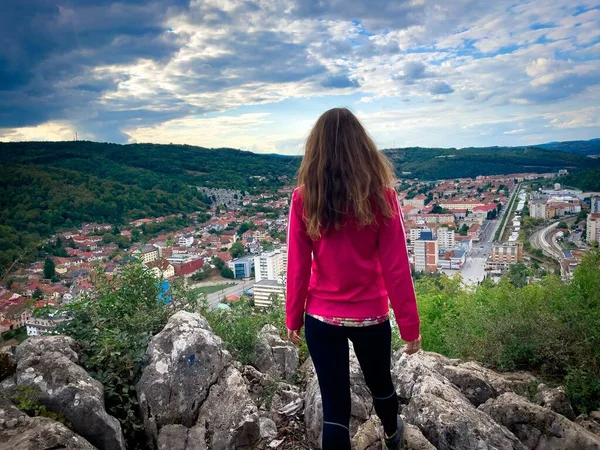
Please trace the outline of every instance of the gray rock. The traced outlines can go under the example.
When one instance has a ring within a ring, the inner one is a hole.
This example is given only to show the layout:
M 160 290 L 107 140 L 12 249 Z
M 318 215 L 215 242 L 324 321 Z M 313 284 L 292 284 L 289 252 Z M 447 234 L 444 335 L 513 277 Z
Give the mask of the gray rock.
M 486 401 L 490 398 L 496 397 L 498 393 L 494 387 L 485 379 L 481 372 L 474 371 L 459 365 L 457 366 L 445 366 L 440 369 L 440 373 L 446 377 L 453 385 L 457 387 L 474 406 L 478 406 Z
M 182 425 L 166 425 L 161 430 L 157 444 L 158 450 L 207 450 L 208 448 L 205 442 L 205 429 L 202 427 L 192 427 L 190 430 Z
M 260 431 L 260 437 L 264 439 L 265 438 L 269 439 L 274 438 L 277 434 L 277 426 L 274 421 L 267 417 L 260 417 L 259 423 Z
M 260 438 L 260 425 L 256 407 L 251 398 L 245 383 L 239 371 L 232 366 L 228 366 L 215 385 L 210 388 L 209 394 L 200 409 L 197 421 L 198 426 L 205 428 L 209 446 L 211 450 L 222 450 L 254 445 Z
M 473 449 L 486 450 L 524 450 L 525 448 L 514 435 L 505 428 L 499 425 L 487 415 L 473 407 L 469 400 L 456 401 L 457 397 L 451 394 L 440 396 L 425 392 L 414 395 L 403 411 L 408 422 L 418 427 L 426 438 L 430 442 L 439 450 L 469 450 Z
M 382 425 L 378 417 L 374 414 L 371 418 L 360 426 L 352 439 L 352 448 L 356 450 L 385 450 L 385 445 L 383 440 L 384 436 Z M 404 424 L 404 433 L 403 450 L 435 450 L 435 447 L 426 439 L 418 428 L 406 422 Z
M 289 380 L 293 377 L 298 368 L 299 360 L 298 348 L 293 343 L 284 340 L 279 336 L 279 332 L 275 326 L 267 324 L 263 327 L 258 336 L 255 358 L 255 365 L 261 372 L 266 373 L 275 378 Z
M 563 416 L 548 409 L 532 403 L 524 398 L 513 393 L 505 393 L 495 399 L 491 399 L 478 408 L 488 414 L 499 423 L 505 426 L 515 434 L 527 448 L 538 450 L 600 450 L 600 439 L 580 426 L 570 421 Z
M 600 437 L 600 421 L 593 419 L 591 415 L 589 416 L 585 414 L 581 414 L 575 419 L 575 423 L 579 425 L 588 431 Z
M 74 340 L 64 336 L 42 336 L 27 339 L 17 349 L 17 367 L 16 380 L 18 386 L 29 386 L 39 391 L 38 402 L 52 411 L 63 415 L 72 425 L 73 429 L 95 446 L 102 450 L 123 450 L 125 446 L 120 424 L 117 419 L 106 413 L 104 402 L 104 390 L 102 384 L 90 377 L 88 373 L 77 364 L 78 358 Z
M 595 410 L 597 411 L 592 411 L 589 415 L 591 419 L 595 420 L 596 422 L 600 423 L 600 410 Z
M 372 397 L 367 387 L 359 364 L 351 344 L 350 346 L 350 379 L 351 407 L 350 430 L 352 436 L 355 433 L 360 425 L 364 422 L 369 419 L 373 410 Z M 303 370 L 307 371 L 308 379 L 304 400 L 305 404 L 304 414 L 308 440 L 310 444 L 320 448 L 322 436 L 322 425 L 323 421 L 322 402 L 317 376 L 311 363 L 304 366 Z
M 544 384 L 540 384 L 537 389 L 537 392 L 533 400 L 537 404 L 550 409 L 555 412 L 564 416 L 570 420 L 575 420 L 575 414 L 568 398 L 564 387 L 560 386 L 556 388 L 550 388 Z
M 160 430 L 166 425 L 180 424 L 189 429 L 196 424 L 200 408 L 207 397 L 211 386 L 217 382 L 219 376 L 231 360 L 230 354 L 225 350 L 221 339 L 213 333 L 207 321 L 201 315 L 181 311 L 172 316 L 163 330 L 154 337 L 149 345 L 147 352 L 149 363 L 136 387 L 141 410 L 150 446 L 154 447 Z
M 532 375 L 526 372 L 509 372 L 499 373 L 486 368 L 475 362 L 466 362 L 458 364 L 458 367 L 469 370 L 481 376 L 489 385 L 493 387 L 498 395 L 508 392 L 512 392 L 525 397 L 529 395 L 531 388 L 537 384 L 538 380 Z
M 45 417 L 30 417 L 19 410 L 7 400 L 0 396 L 0 450 L 37 450 L 58 449 L 81 450 L 93 450 L 96 448 L 82 437 L 77 435 L 60 423 Z
M 0 383 L 0 394 L 1 394 L 7 397 L 12 397 L 17 393 L 16 386 L 17 388 L 16 380 L 16 376 L 12 376 L 5 379 L 1 382 Z
M 459 389 L 437 370 L 444 371 L 443 359 L 431 354 L 419 352 L 413 355 L 402 355 L 397 361 L 392 370 L 400 397 L 408 404 L 402 411 L 408 422 L 418 427 L 429 442 L 440 450 L 447 449 L 458 450 L 465 449 L 520 449 L 524 448 L 515 436 L 493 421 L 490 417 L 473 407 L 473 405 Z M 452 364 L 446 367 L 456 368 L 460 366 Z M 466 381 L 470 379 L 465 376 L 463 385 L 467 386 Z

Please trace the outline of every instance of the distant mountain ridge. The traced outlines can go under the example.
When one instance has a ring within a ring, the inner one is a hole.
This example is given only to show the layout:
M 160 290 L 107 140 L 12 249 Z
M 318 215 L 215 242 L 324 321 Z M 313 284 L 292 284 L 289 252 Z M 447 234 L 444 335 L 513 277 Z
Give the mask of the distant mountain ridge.
M 547 149 L 572 153 L 586 156 L 593 155 L 600 155 L 600 138 L 594 138 L 596 139 L 571 141 L 553 142 L 542 144 L 535 146 Z

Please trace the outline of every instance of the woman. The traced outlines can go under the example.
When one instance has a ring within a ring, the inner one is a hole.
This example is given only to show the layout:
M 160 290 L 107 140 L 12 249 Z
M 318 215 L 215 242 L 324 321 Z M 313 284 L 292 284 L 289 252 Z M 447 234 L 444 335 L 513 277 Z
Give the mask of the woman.
M 292 195 L 288 228 L 288 253 L 286 319 L 289 339 L 297 345 L 300 341 L 300 330 L 304 324 L 306 341 L 317 373 L 323 404 L 323 450 L 350 450 L 349 422 L 351 405 L 349 379 L 349 339 L 352 343 L 374 401 L 375 410 L 383 425 L 387 448 L 399 449 L 403 435 L 403 424 L 398 414 L 398 400 L 390 373 L 391 343 L 388 298 L 391 302 L 402 338 L 408 344 L 405 351 L 410 354 L 420 350 L 419 318 L 411 276 L 402 217 L 393 185 L 394 177 L 390 162 L 381 154 L 356 117 L 347 109 L 334 108 L 326 112 L 318 119 L 307 140 L 305 152 L 298 174 L 299 186 Z

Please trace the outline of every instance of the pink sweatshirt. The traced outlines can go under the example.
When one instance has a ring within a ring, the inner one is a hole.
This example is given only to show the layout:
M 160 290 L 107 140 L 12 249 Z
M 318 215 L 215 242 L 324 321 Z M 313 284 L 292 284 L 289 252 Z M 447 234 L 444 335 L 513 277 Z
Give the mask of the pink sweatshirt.
M 318 240 L 313 240 L 306 234 L 306 226 L 302 216 L 303 206 L 301 191 L 297 189 L 293 192 L 290 208 L 288 231 L 288 257 L 286 299 L 286 324 L 289 329 L 298 330 L 303 327 L 304 312 L 322 316 L 365 319 L 383 315 L 389 312 L 388 297 L 391 302 L 400 331 L 402 339 L 408 342 L 418 339 L 420 323 L 408 257 L 403 220 L 398 205 L 396 193 L 391 189 L 385 193 L 395 213 L 394 218 L 385 218 L 381 213 L 377 214 L 377 225 L 359 228 L 351 221 L 339 230 L 335 230 Z

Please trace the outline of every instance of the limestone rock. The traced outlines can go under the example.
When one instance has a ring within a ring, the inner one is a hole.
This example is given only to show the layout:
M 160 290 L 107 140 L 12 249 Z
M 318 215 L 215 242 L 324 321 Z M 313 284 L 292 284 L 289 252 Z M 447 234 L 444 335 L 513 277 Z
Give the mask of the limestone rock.
M 230 354 L 225 350 L 221 339 L 213 333 L 207 321 L 201 315 L 182 311 L 172 316 L 163 330 L 151 340 L 147 352 L 149 363 L 136 387 L 142 415 L 151 446 L 155 443 L 161 428 L 166 425 L 180 424 L 189 429 L 195 425 L 201 405 L 206 400 L 211 386 L 217 382 L 219 376 L 231 360 Z
M 0 394 L 1 394 L 8 398 L 8 397 L 12 397 L 17 393 L 16 388 L 16 376 L 12 376 L 5 379 L 1 382 L 0 383 Z
M 397 380 L 396 384 L 400 397 L 409 404 L 402 411 L 408 422 L 418 427 L 429 442 L 439 449 L 465 450 L 470 449 L 525 449 L 516 437 L 493 421 L 490 417 L 474 408 L 468 398 L 452 383 L 435 369 L 443 370 L 440 359 L 427 354 L 418 353 L 414 355 L 402 355 L 397 361 L 393 369 L 393 373 Z M 470 380 L 465 375 L 462 380 Z
M 590 432 L 600 437 L 600 421 L 594 420 L 591 415 L 581 414 L 576 418 L 574 422 Z
M 251 398 L 245 383 L 239 371 L 232 366 L 228 366 L 216 384 L 210 388 L 210 393 L 200 408 L 197 425 L 205 428 L 211 450 L 223 450 L 254 445 L 260 438 L 260 425 L 256 407 Z
M 260 438 L 274 438 L 277 434 L 277 427 L 274 421 L 267 417 L 260 417 L 259 423 L 260 429 Z
M 17 367 L 16 380 L 18 386 L 29 386 L 39 391 L 38 402 L 50 410 L 63 415 L 72 425 L 75 431 L 101 450 L 123 450 L 125 446 L 120 424 L 117 419 L 107 414 L 104 403 L 104 390 L 102 385 L 77 364 L 78 360 L 75 343 L 71 338 L 63 336 L 41 336 L 27 339 L 17 348 Z
M 166 425 L 161 430 L 157 444 L 158 450 L 207 450 L 208 448 L 205 442 L 205 429 L 202 427 L 192 427 L 190 430 L 182 425 Z
M 81 450 L 96 450 L 89 442 L 82 437 L 77 435 L 60 423 L 45 417 L 30 417 L 19 410 L 7 400 L 0 396 L 0 450 L 37 450 L 58 449 Z
M 275 326 L 267 324 L 262 329 L 259 334 L 256 348 L 255 363 L 256 367 L 262 372 L 268 374 L 274 378 L 279 379 L 291 380 L 298 368 L 299 358 L 298 348 L 293 343 L 284 340 L 279 336 L 279 332 Z
M 564 387 L 550 388 L 544 384 L 540 384 L 534 397 L 534 402 L 541 406 L 548 408 L 555 412 L 564 416 L 571 420 L 575 420 L 575 414 L 566 393 Z
M 514 435 L 505 428 L 499 425 L 487 415 L 473 407 L 466 399 L 461 402 L 447 400 L 440 396 L 425 392 L 414 395 L 403 411 L 408 422 L 418 427 L 426 438 L 439 450 L 468 450 L 472 449 L 491 450 L 524 450 L 525 448 Z M 446 397 L 452 399 L 451 395 Z
M 520 439 L 527 448 L 538 450 L 600 450 L 600 439 L 580 426 L 570 421 L 563 416 L 548 409 L 532 403 L 524 398 L 513 393 L 505 393 L 495 399 L 491 399 L 478 408 L 485 412 L 499 423 L 505 426 Z
M 385 450 L 384 437 L 383 429 L 379 418 L 374 414 L 370 419 L 360 426 L 352 439 L 352 448 L 356 450 Z M 435 447 L 426 439 L 418 428 L 404 421 L 404 433 L 403 450 L 435 450 Z

